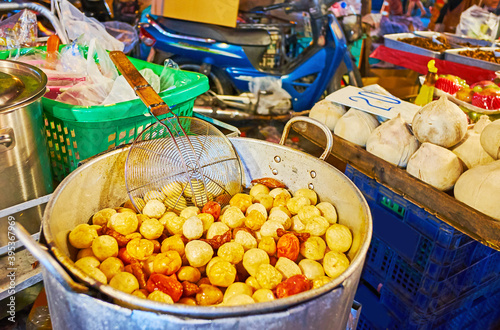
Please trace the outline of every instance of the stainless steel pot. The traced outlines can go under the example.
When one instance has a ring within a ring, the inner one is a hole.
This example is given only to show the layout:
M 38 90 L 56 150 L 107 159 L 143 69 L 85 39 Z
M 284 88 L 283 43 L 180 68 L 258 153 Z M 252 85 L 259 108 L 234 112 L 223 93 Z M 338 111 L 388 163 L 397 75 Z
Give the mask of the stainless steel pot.
M 352 264 L 341 276 L 320 288 L 275 301 L 236 307 L 210 307 L 163 304 L 129 295 L 97 282 L 79 270 L 72 261 L 76 252 L 68 243 L 67 238 L 69 231 L 79 224 L 87 223 L 93 214 L 103 208 L 122 204 L 127 198 L 124 179 L 124 166 L 128 148 L 116 150 L 90 160 L 70 174 L 57 188 L 45 212 L 43 222 L 43 233 L 50 251 L 57 261 L 48 252 L 44 251 L 25 234 L 19 230 L 19 237 L 27 247 L 41 262 L 44 267 L 44 280 L 54 329 L 127 329 L 178 329 L 233 329 L 237 328 L 296 329 L 345 329 L 372 233 L 372 222 L 369 208 L 362 194 L 344 174 L 322 160 L 284 146 L 246 138 L 230 138 L 241 160 L 244 171 L 243 185 L 248 186 L 253 178 L 273 177 L 286 183 L 292 191 L 305 187 L 313 188 L 323 201 L 329 201 L 336 206 L 340 223 L 348 225 L 353 232 L 354 242 L 348 254 Z M 297 121 L 316 122 L 312 119 L 296 117 L 287 123 L 282 141 L 284 141 L 292 124 Z M 320 126 L 328 135 L 328 147 L 322 157 L 328 156 L 332 138 L 331 133 L 326 127 Z M 61 264 L 77 279 L 78 284 L 65 272 Z
M 0 210 L 33 199 L 43 196 L 52 191 L 52 180 L 46 144 L 42 111 L 41 98 L 46 90 L 47 77 L 40 69 L 19 62 L 0 60 L 0 181 L 2 193 L 0 193 Z M 39 206 L 12 216 L 32 233 L 39 232 L 43 209 Z M 7 217 L 0 219 L 0 247 L 7 245 L 8 222 Z

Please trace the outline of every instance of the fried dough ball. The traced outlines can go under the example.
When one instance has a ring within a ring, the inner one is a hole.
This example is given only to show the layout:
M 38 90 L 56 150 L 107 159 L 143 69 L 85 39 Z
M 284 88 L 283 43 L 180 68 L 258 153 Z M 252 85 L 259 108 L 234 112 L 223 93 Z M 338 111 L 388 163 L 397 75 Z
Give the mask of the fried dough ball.
M 315 216 L 317 217 L 311 218 L 306 222 L 304 232 L 309 233 L 312 235 L 317 236 L 321 236 L 325 234 L 330 224 L 329 223 L 324 217 L 320 216 Z
M 295 275 L 302 274 L 302 272 L 298 265 L 293 261 L 285 257 L 280 257 L 276 263 L 275 267 L 282 275 L 284 280 L 288 279 L 290 277 Z
M 266 221 L 266 217 L 259 211 L 257 210 L 253 210 L 249 212 L 244 220 L 244 225 L 248 228 L 255 231 L 258 231 Z
M 162 244 L 161 245 L 161 252 L 163 253 L 169 251 L 176 251 L 181 257 L 184 256 L 185 252 L 185 245 L 182 239 L 181 235 L 173 235 L 163 240 Z
M 225 305 L 230 306 L 234 306 L 245 305 L 255 303 L 254 299 L 251 296 L 243 294 L 237 294 L 239 295 L 235 295 L 228 299 Z
M 234 242 L 227 242 L 222 245 L 218 250 L 217 255 L 224 259 L 225 260 L 233 264 L 236 264 L 242 261 L 244 253 L 245 253 L 243 246 L 241 244 Z
M 276 299 L 273 293 L 270 289 L 257 289 L 252 296 L 255 302 L 265 302 L 272 301 Z
M 302 196 L 307 198 L 310 200 L 310 204 L 312 205 L 316 205 L 317 203 L 318 198 L 316 193 L 314 190 L 306 188 L 301 188 L 303 189 L 299 189 L 295 192 L 294 196 Z
M 146 215 L 151 218 L 159 219 L 164 214 L 166 210 L 166 206 L 160 201 L 156 199 L 151 199 L 153 200 L 148 201 L 142 211 L 142 213 Z
M 166 196 L 161 192 L 156 190 L 151 190 L 147 192 L 146 192 L 143 199 L 146 203 L 146 205 L 149 201 L 154 200 L 163 201 Z
M 260 230 L 260 235 L 261 233 L 262 237 L 268 236 L 273 237 L 276 241 L 278 238 L 277 233 L 277 229 L 279 229 L 280 228 L 284 230 L 284 228 L 283 224 L 277 221 L 266 221 L 262 226 Z
M 312 289 L 315 289 L 320 287 L 326 284 L 332 280 L 333 279 L 327 276 L 321 276 L 317 278 L 316 277 L 313 281 L 312 279 Z
M 159 290 L 155 290 L 157 291 L 154 291 L 147 296 L 148 299 L 159 302 L 170 304 L 174 304 L 174 302 L 172 298 L 167 294 Z
M 227 287 L 232 284 L 235 280 L 237 271 L 233 264 L 225 260 L 220 260 L 212 265 L 210 269 L 207 273 L 208 278 L 213 285 L 221 287 Z
M 92 256 L 88 256 L 80 259 L 75 262 L 75 265 L 81 269 L 86 272 L 90 269 L 99 267 L 100 263 L 100 262 L 96 257 Z
M 236 282 L 228 286 L 224 294 L 223 301 L 225 304 L 232 296 L 243 294 L 243 295 L 252 296 L 253 291 L 251 287 L 245 283 L 240 282 Z
M 197 304 L 196 299 L 192 297 L 182 297 L 178 302 L 178 303 L 191 306 L 196 306 Z
M 86 270 L 87 275 L 104 284 L 107 284 L 108 281 L 106 275 L 98 268 L 91 268 Z
M 107 225 L 108 221 L 109 221 L 111 216 L 117 213 L 115 209 L 110 208 L 106 208 L 99 211 L 93 215 L 92 219 L 92 223 L 95 225 L 104 226 L 102 225 Z
M 137 215 L 138 223 L 138 228 L 140 228 L 140 227 L 144 221 L 150 219 L 149 217 L 143 214 L 137 214 L 136 217 Z
M 154 258 L 153 265 L 154 272 L 162 274 L 169 276 L 177 272 L 181 268 L 182 264 L 181 257 L 177 251 L 170 250 L 163 253 L 160 253 Z
M 211 305 L 215 305 L 221 303 L 223 300 L 223 295 L 222 291 L 218 288 L 212 285 L 206 284 L 201 284 L 200 286 L 199 284 L 200 290 L 201 291 L 196 294 L 196 301 L 197 305 L 207 306 Z
M 126 250 L 129 255 L 133 258 L 137 259 L 141 261 L 145 260 L 149 257 L 154 253 L 154 243 L 149 240 L 136 238 L 128 242 L 126 246 Z
M 198 207 L 194 206 L 190 206 L 185 208 L 181 211 L 179 216 L 180 216 L 187 219 L 193 216 L 197 216 L 200 212 L 200 210 Z
M 169 234 L 174 235 L 182 235 L 183 233 L 183 226 L 185 222 L 187 219 L 183 217 L 179 216 L 175 216 L 177 217 L 169 217 L 167 220 L 167 230 Z
M 152 240 L 159 238 L 162 234 L 165 228 L 164 227 L 157 219 L 152 218 L 144 221 L 140 227 L 139 231 L 144 238 Z
M 286 189 L 282 188 L 273 188 L 269 193 L 270 196 L 275 199 L 279 194 L 284 193 L 288 195 L 290 199 L 292 197 L 291 195 Z
M 206 235 L 207 239 L 213 239 L 213 237 L 218 235 L 222 235 L 231 229 L 225 224 L 221 222 L 214 222 L 210 227 L 208 230 Z
M 257 246 L 257 240 L 249 233 L 243 230 L 239 230 L 235 235 L 234 238 L 234 242 L 235 242 L 239 244 L 243 247 L 244 251 L 246 251 L 252 248 L 256 248 Z
M 164 227 L 164 229 L 168 231 L 167 226 L 168 222 L 172 219 L 178 216 L 177 215 L 177 214 L 173 212 L 169 211 L 168 211 L 158 220 Z
M 262 193 L 255 196 L 254 197 L 254 202 L 262 204 L 262 205 L 267 209 L 265 210 L 269 212 L 273 206 L 274 198 L 269 195 L 270 194 L 264 194 Z
M 206 233 L 210 227 L 215 221 L 214 216 L 210 214 L 206 213 L 201 213 L 196 216 L 202 221 L 203 225 L 203 233 Z
M 343 253 L 334 251 L 329 251 L 331 252 L 326 253 L 323 260 L 323 267 L 327 275 L 332 278 L 337 278 L 341 274 L 349 267 L 350 263 L 347 257 Z
M 92 251 L 92 249 L 90 246 L 89 248 L 81 249 L 78 253 L 76 259 L 77 260 L 82 259 L 80 258 L 88 257 L 92 256 L 95 257 Z
M 238 208 L 243 212 L 241 213 L 245 213 L 248 208 L 249 207 L 253 204 L 253 200 L 252 196 L 245 194 L 241 193 L 237 193 L 231 198 L 229 202 L 230 206 L 233 206 Z
M 137 230 L 138 226 L 138 219 L 136 214 L 129 212 L 125 212 L 123 213 L 117 213 L 112 215 L 108 223 L 108 227 L 123 235 L 127 235 L 133 233 Z
M 258 269 L 257 273 L 255 276 L 257 280 L 262 288 L 271 290 L 275 288 L 278 284 L 282 282 L 283 276 L 276 268 L 269 264 L 261 264 Z
M 286 206 L 288 202 L 291 198 L 290 194 L 286 191 L 287 192 L 282 192 L 275 196 L 273 203 L 273 207 L 277 207 L 281 206 L 286 207 Z
M 182 266 L 177 272 L 177 277 L 180 282 L 187 281 L 192 282 L 190 283 L 195 283 L 199 281 L 201 277 L 201 273 L 200 273 L 199 269 L 191 266 Z
M 299 266 L 302 272 L 309 280 L 313 280 L 317 278 L 321 277 L 325 275 L 323 267 L 319 262 L 312 260 L 308 259 L 304 259 L 299 262 L 298 266 Z
M 286 205 L 286 206 L 292 215 L 296 215 L 302 207 L 307 206 L 311 204 L 310 200 L 306 197 L 302 196 L 297 196 L 289 199 Z
M 337 218 L 338 218 L 336 209 L 331 203 L 327 202 L 322 202 L 316 205 L 316 207 L 320 210 L 321 214 L 330 224 L 334 224 L 337 223 Z
M 188 260 L 190 265 L 194 267 L 201 267 L 205 265 L 209 262 L 212 257 L 214 252 L 212 247 L 207 243 L 203 241 L 198 240 L 194 240 L 187 243 L 185 247 L 185 254 Z
M 78 249 L 84 249 L 92 246 L 93 242 L 98 236 L 97 230 L 98 226 L 91 226 L 87 224 L 80 224 L 72 230 L 69 234 L 69 241 L 72 246 Z
M 166 196 L 177 196 L 181 195 L 182 191 L 182 184 L 179 182 L 169 182 L 161 188 L 161 192 Z
M 118 290 L 122 291 L 126 293 L 131 293 L 139 289 L 139 285 L 138 281 L 136 277 L 130 273 L 126 272 L 120 272 L 113 276 L 109 283 L 110 286 Z
M 275 221 L 282 224 L 285 230 L 287 230 L 291 227 L 292 221 L 289 214 L 279 207 L 273 207 L 273 208 L 270 212 L 268 219 L 268 221 Z
M 203 234 L 203 229 L 204 229 L 202 220 L 196 216 L 191 216 L 184 222 L 183 227 L 183 234 L 187 239 L 192 240 L 201 238 Z
M 248 207 L 245 213 L 246 216 L 248 216 L 251 211 L 254 210 L 261 212 L 263 216 L 267 219 L 268 215 L 267 211 L 264 205 L 260 203 L 255 203 Z
M 187 203 L 184 197 L 182 196 L 170 196 L 166 198 L 165 197 L 164 204 L 169 211 L 177 211 L 179 212 L 187 207 Z
M 305 242 L 301 243 L 300 248 L 300 254 L 308 259 L 315 260 L 320 260 L 324 257 L 326 248 L 326 244 L 324 240 L 320 237 L 314 236 L 310 236 Z
M 260 265 L 265 264 L 269 264 L 270 260 L 268 254 L 263 250 L 257 248 L 246 251 L 243 257 L 243 265 L 246 270 L 250 275 L 255 277 L 258 271 Z
M 143 289 L 139 289 L 134 291 L 133 290 L 132 295 L 133 295 L 143 299 L 147 299 L 147 297 L 149 294 L 149 292 L 147 290 Z
M 276 242 L 273 237 L 267 236 L 263 237 L 262 238 L 258 244 L 258 248 L 264 251 L 270 256 L 274 256 L 276 252 L 277 246 L 276 247 Z
M 123 272 L 124 268 L 124 265 L 122 261 L 118 258 L 114 257 L 109 257 L 100 264 L 99 268 L 105 275 L 108 281 L 110 281 L 113 277 L 115 275 L 120 272 Z
M 305 224 L 311 219 L 317 216 L 321 216 L 321 213 L 319 209 L 312 205 L 308 206 L 306 206 L 299 210 L 298 214 L 297 214 L 300 220 Z
M 152 273 L 154 273 L 154 261 L 157 255 L 158 254 L 154 254 L 150 256 L 145 260 L 141 262 L 142 266 L 144 271 L 147 276 L 151 276 Z
M 251 287 L 253 291 L 255 291 L 261 289 L 261 287 L 256 278 L 252 276 L 250 276 L 245 280 L 245 284 L 246 284 L 250 287 Z
M 103 235 L 98 237 L 93 241 L 92 246 L 92 250 L 96 258 L 102 261 L 110 257 L 117 257 L 119 248 L 118 244 L 115 238 L 111 236 L 107 235 Z
M 245 221 L 245 217 L 243 211 L 242 213 L 241 209 L 235 206 L 230 206 L 224 213 L 221 217 L 221 222 L 225 224 L 230 228 L 235 228 L 242 227 Z
M 330 250 L 338 252 L 347 252 L 350 248 L 352 244 L 352 233 L 348 227 L 341 224 L 332 224 L 327 230 L 325 236 L 326 242 Z
M 254 197 L 260 194 L 264 194 L 268 195 L 270 191 L 268 187 L 262 184 L 256 184 L 251 188 L 249 193 L 250 195 L 250 196 Z
M 213 258 L 206 264 L 205 269 L 205 274 L 207 274 L 210 270 L 211 268 L 216 262 L 224 260 L 224 259 L 218 256 L 216 256 Z
M 291 229 L 291 230 L 297 232 L 303 232 L 305 229 L 305 224 L 299 219 L 298 215 L 291 217 L 292 222 Z
M 130 208 L 126 207 L 118 207 L 114 209 L 118 212 L 116 213 L 125 213 L 127 212 L 136 214 L 137 213 L 134 207 Z

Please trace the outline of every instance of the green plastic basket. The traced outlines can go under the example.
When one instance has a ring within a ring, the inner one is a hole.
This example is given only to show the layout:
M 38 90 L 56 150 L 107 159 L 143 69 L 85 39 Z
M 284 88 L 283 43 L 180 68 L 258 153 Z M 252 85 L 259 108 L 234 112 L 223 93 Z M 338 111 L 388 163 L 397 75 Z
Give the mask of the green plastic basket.
M 149 125 L 156 120 L 150 114 L 140 99 L 102 106 L 75 106 L 59 102 L 46 98 L 42 98 L 45 126 L 50 159 L 54 178 L 60 181 L 76 168 L 79 162 L 102 152 L 124 144 L 130 143 Z M 173 70 L 174 78 L 178 76 L 191 80 L 184 86 L 165 91 L 159 94 L 177 116 L 192 116 L 195 98 L 209 89 L 207 76 L 192 72 Z M 128 58 L 139 71 L 147 67 L 160 76 L 163 66 L 132 58 Z M 0 59 L 8 57 L 8 51 L 0 52 Z M 160 119 L 168 116 L 164 115 Z

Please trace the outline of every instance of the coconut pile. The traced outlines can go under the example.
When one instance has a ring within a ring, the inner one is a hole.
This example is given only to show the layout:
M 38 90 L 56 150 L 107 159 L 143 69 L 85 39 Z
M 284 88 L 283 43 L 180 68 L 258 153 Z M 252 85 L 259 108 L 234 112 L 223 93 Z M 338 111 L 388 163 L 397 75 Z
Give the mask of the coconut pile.
M 311 110 L 309 116 L 327 125 L 336 135 L 364 148 L 378 157 L 407 171 L 411 175 L 442 191 L 453 191 L 455 198 L 493 218 L 500 220 L 500 210 L 497 206 L 500 202 L 500 120 L 492 122 L 487 115 L 481 116 L 477 124 L 469 125 L 467 115 L 454 103 L 443 97 L 424 106 L 417 112 L 412 121 L 411 126 L 402 119 L 400 115 L 381 124 L 374 115 L 352 108 L 347 111 L 342 106 L 327 100 L 320 101 Z

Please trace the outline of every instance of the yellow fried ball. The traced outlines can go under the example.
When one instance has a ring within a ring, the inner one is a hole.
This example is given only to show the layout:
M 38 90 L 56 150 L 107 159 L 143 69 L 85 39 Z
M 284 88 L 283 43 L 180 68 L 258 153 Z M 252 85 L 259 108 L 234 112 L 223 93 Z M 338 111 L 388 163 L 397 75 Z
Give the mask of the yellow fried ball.
M 250 275 L 255 277 L 261 264 L 269 264 L 270 262 L 269 255 L 263 250 L 257 248 L 246 251 L 243 257 L 243 265 L 246 270 Z
M 106 259 L 100 264 L 99 268 L 105 275 L 109 282 L 112 278 L 113 278 L 113 276 L 120 272 L 123 272 L 124 268 L 124 264 L 123 263 L 119 258 L 114 257 L 110 257 Z
M 103 272 L 98 268 L 89 268 L 91 269 L 87 269 L 86 273 L 91 277 L 100 282 L 104 284 L 107 284 L 108 281 L 107 278 Z
M 308 198 L 310 201 L 311 205 L 316 205 L 317 203 L 318 198 L 316 192 L 313 190 L 306 188 L 301 188 L 303 189 L 299 189 L 295 192 L 294 196 L 302 196 Z
M 304 259 L 299 262 L 298 266 L 299 266 L 302 272 L 309 280 L 313 280 L 317 278 L 321 277 L 325 275 L 323 267 L 319 262 L 312 260 L 308 259 Z
M 204 229 L 202 220 L 196 216 L 191 216 L 184 222 L 183 227 L 183 234 L 187 239 L 192 240 L 201 238 L 203 234 Z
M 253 291 L 251 287 L 248 284 L 240 282 L 236 282 L 228 286 L 225 292 L 224 293 L 223 302 L 226 303 L 231 297 L 236 295 L 243 294 L 248 296 L 252 296 Z
M 149 257 L 154 253 L 154 244 L 150 240 L 137 238 L 128 242 L 126 246 L 126 250 L 129 255 L 133 258 L 140 260 L 145 260 Z
M 320 210 L 316 207 L 312 205 L 311 205 L 303 207 L 299 210 L 298 214 L 297 214 L 300 220 L 305 224 L 311 219 L 317 216 L 321 216 L 321 214 Z
M 245 253 L 243 246 L 241 244 L 234 242 L 227 242 L 222 245 L 218 250 L 217 255 L 224 259 L 225 260 L 233 264 L 236 264 L 242 261 L 244 253 Z
M 250 195 L 250 196 L 254 197 L 260 194 L 266 194 L 268 195 L 270 191 L 268 187 L 262 184 L 256 184 L 251 188 L 249 193 Z
M 257 290 L 261 289 L 261 287 L 256 278 L 252 276 L 250 276 L 245 280 L 245 284 L 246 284 L 250 287 L 251 287 L 254 292 Z
M 151 218 L 146 220 L 145 220 L 140 227 L 139 231 L 144 238 L 152 240 L 159 238 L 162 235 L 165 228 L 164 227 L 157 219 Z
M 84 249 L 92 246 L 93 242 L 98 236 L 98 234 L 95 226 L 91 226 L 87 224 L 80 224 L 71 231 L 69 235 L 69 241 L 72 246 L 78 249 Z
M 244 213 L 241 210 L 241 209 L 235 206 L 230 206 L 224 213 L 221 217 L 221 222 L 225 224 L 230 228 L 237 228 L 243 226 L 245 219 Z
M 180 216 L 187 219 L 193 216 L 197 216 L 200 212 L 200 210 L 198 207 L 194 206 L 190 206 L 185 208 L 180 212 L 179 216 Z
M 288 202 L 291 198 L 290 194 L 285 190 L 285 191 L 280 193 L 274 197 L 273 206 L 273 207 L 277 207 L 282 206 L 286 207 L 286 206 Z
M 278 195 L 283 193 L 288 195 L 289 198 L 293 197 L 291 195 L 286 189 L 282 188 L 273 188 L 269 193 L 270 196 L 274 198 L 276 198 Z
M 167 230 L 170 235 L 182 235 L 183 233 L 183 227 L 184 223 L 187 219 L 183 217 L 179 216 L 175 216 L 177 217 L 169 217 L 167 221 Z
M 109 283 L 110 286 L 116 289 L 127 293 L 131 293 L 139 289 L 139 285 L 138 281 L 136 277 L 130 273 L 126 272 L 120 272 L 113 276 Z
M 275 268 L 277 270 L 282 274 L 284 280 L 288 279 L 290 277 L 295 275 L 302 274 L 302 272 L 299 266 L 293 261 L 289 259 L 284 257 L 280 257 L 276 263 Z
M 316 205 L 316 206 L 320 211 L 322 216 L 331 224 L 335 224 L 337 221 L 337 213 L 336 209 L 331 203 L 327 202 L 321 202 Z
M 160 219 L 166 210 L 166 207 L 163 202 L 160 201 L 156 199 L 151 199 L 153 200 L 148 201 L 142 211 L 142 213 L 151 218 Z
M 81 249 L 77 254 L 76 260 L 78 260 L 82 258 L 90 256 L 94 256 L 93 252 L 91 247 L 83 249 Z
M 206 233 L 210 227 L 214 222 L 215 221 L 213 215 L 206 213 L 201 213 L 196 216 L 202 221 L 203 225 L 203 233 Z
M 185 247 L 185 254 L 188 260 L 190 265 L 194 267 L 201 267 L 205 265 L 209 262 L 212 257 L 214 252 L 212 247 L 207 243 L 203 241 L 198 240 L 194 240 L 187 243 Z
M 155 258 L 153 262 L 153 268 L 155 273 L 165 274 L 169 276 L 177 272 L 181 268 L 182 264 L 181 257 L 177 251 L 170 250 L 163 253 L 159 253 Z
M 320 260 L 324 257 L 326 249 L 326 244 L 324 240 L 320 237 L 314 236 L 310 236 L 305 242 L 301 243 L 300 248 L 300 254 L 308 259 L 315 260 Z
M 207 239 L 211 239 L 216 236 L 218 235 L 222 235 L 231 229 L 225 224 L 221 222 L 214 222 L 210 227 L 208 230 L 206 235 Z
M 143 299 L 147 299 L 147 297 L 149 294 L 149 292 L 147 290 L 143 289 L 139 289 L 134 291 L 133 290 L 132 295 L 133 295 Z
M 255 303 L 254 299 L 251 296 L 243 294 L 237 294 L 239 295 L 235 295 L 228 299 L 227 302 L 224 303 L 224 305 L 231 306 L 237 306 L 251 304 Z
M 92 219 L 92 223 L 95 225 L 104 226 L 102 225 L 107 225 L 108 221 L 109 221 L 111 216 L 117 213 L 115 209 L 110 208 L 106 208 L 99 211 L 93 215 Z
M 255 196 L 254 197 L 254 202 L 262 204 L 266 209 L 266 211 L 270 211 L 273 206 L 274 200 L 275 199 L 268 194 L 264 194 L 262 193 Z
M 239 230 L 234 236 L 234 242 L 238 243 L 239 245 L 240 243 L 243 248 L 245 252 L 246 251 L 252 248 L 256 248 L 257 246 L 257 241 L 254 236 L 246 231 L 242 230 Z
M 255 302 L 266 302 L 275 300 L 276 298 L 273 293 L 270 289 L 257 289 L 252 296 Z
M 285 207 L 273 207 L 273 208 L 270 212 L 268 219 L 268 221 L 274 221 L 278 222 L 282 224 L 285 230 L 287 230 L 291 227 L 292 221 L 288 212 Z
M 236 193 L 230 200 L 229 204 L 232 206 L 239 208 L 242 212 L 243 213 L 245 213 L 248 208 L 252 205 L 253 201 L 253 200 L 252 196 L 246 194 L 240 193 Z
M 255 276 L 257 280 L 262 288 L 271 290 L 275 288 L 278 284 L 282 282 L 283 276 L 276 268 L 269 264 L 261 264 L 258 269 L 257 273 Z
M 260 203 L 255 203 L 248 207 L 245 213 L 246 216 L 248 216 L 251 211 L 255 210 L 261 212 L 263 216 L 267 219 L 268 213 L 267 215 L 267 211 L 264 205 Z
M 75 264 L 78 267 L 84 271 L 87 272 L 87 270 L 91 268 L 95 268 L 99 267 L 100 263 L 100 262 L 96 257 L 92 256 L 87 256 L 76 261 Z
M 289 199 L 286 205 L 291 214 L 294 215 L 298 214 L 299 210 L 305 206 L 309 206 L 311 202 L 310 201 L 307 197 L 301 196 L 297 196 Z
M 256 210 L 251 210 L 247 215 L 245 219 L 244 220 L 244 225 L 248 228 L 254 231 L 258 231 L 266 221 L 267 220 L 266 218 L 260 211 Z
M 97 259 L 103 261 L 110 257 L 117 257 L 119 248 L 118 244 L 115 238 L 111 236 L 107 235 L 103 235 L 98 237 L 93 241 L 92 246 L 92 250 Z
M 200 290 L 201 291 L 196 294 L 196 301 L 197 305 L 205 306 L 214 305 L 221 303 L 223 300 L 223 295 L 222 291 L 218 288 L 212 285 L 206 284 L 202 284 L 200 285 L 199 286 Z
M 271 256 L 275 255 L 276 251 L 276 242 L 273 237 L 267 236 L 263 237 L 262 238 L 258 244 L 258 248 L 265 251 L 269 256 Z
M 199 269 L 191 266 L 182 266 L 177 272 L 177 277 L 179 281 L 188 281 L 194 283 L 198 282 L 200 280 L 201 276 Z
M 312 235 L 317 236 L 321 236 L 325 234 L 330 224 L 329 223 L 324 217 L 320 216 L 315 216 L 317 217 L 311 218 L 306 222 L 304 232 L 309 233 Z
M 133 233 L 137 230 L 138 226 L 138 219 L 136 214 L 129 212 L 125 212 L 123 213 L 117 213 L 111 216 L 108 225 L 110 228 L 123 235 L 127 235 Z
M 262 237 L 268 236 L 272 237 L 276 240 L 278 239 L 277 230 L 280 229 L 284 230 L 284 228 L 283 224 L 277 221 L 266 221 L 262 226 L 260 230 L 260 235 L 261 233 Z
M 178 252 L 181 257 L 184 256 L 185 252 L 185 245 L 182 239 L 181 235 L 173 235 L 163 240 L 162 244 L 161 245 L 161 252 L 166 252 L 171 250 L 176 251 Z
M 221 287 L 227 287 L 232 284 L 235 280 L 237 271 L 233 264 L 225 260 L 221 260 L 212 265 L 212 266 L 207 273 L 208 278 L 213 285 Z
M 304 231 L 305 229 L 305 224 L 299 219 L 298 215 L 291 217 L 292 222 L 291 229 L 291 230 L 299 233 Z
M 350 248 L 352 244 L 352 234 L 350 230 L 347 226 L 340 224 L 332 224 L 327 230 L 325 236 L 326 242 L 330 250 L 340 252 L 347 252 Z
M 170 219 L 178 217 L 177 216 L 177 214 L 173 212 L 169 211 L 165 212 L 167 213 L 162 214 L 164 215 L 159 219 L 159 221 L 164 227 L 167 231 L 167 225 L 170 220 Z M 147 218 L 149 218 L 148 216 Z
M 319 277 L 318 277 L 313 280 L 312 281 L 312 288 L 315 289 L 320 287 L 326 284 L 332 280 L 333 279 L 327 276 L 321 276 Z
M 147 298 L 154 301 L 170 304 L 174 304 L 174 302 L 172 298 L 167 294 L 159 290 L 156 290 L 149 294 Z
M 332 278 L 336 278 L 339 276 L 349 267 L 350 263 L 347 257 L 343 253 L 334 251 L 329 251 L 331 252 L 326 253 L 323 260 L 323 267 L 327 275 Z

